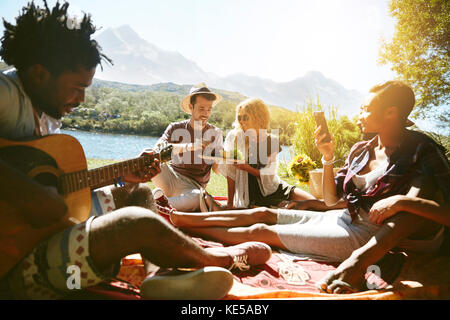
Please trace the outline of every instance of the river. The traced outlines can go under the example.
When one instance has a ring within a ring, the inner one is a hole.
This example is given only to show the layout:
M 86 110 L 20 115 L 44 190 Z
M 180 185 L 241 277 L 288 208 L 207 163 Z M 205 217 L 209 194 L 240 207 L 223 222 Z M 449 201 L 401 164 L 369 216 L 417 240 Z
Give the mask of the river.
M 86 157 L 89 158 L 113 160 L 134 158 L 139 155 L 142 150 L 146 148 L 153 148 L 159 137 L 142 136 L 119 134 L 100 133 L 92 132 L 68 130 L 61 130 L 61 133 L 74 136 L 82 144 Z M 278 155 L 279 160 L 289 161 L 291 157 L 290 147 L 283 145 L 282 150 Z

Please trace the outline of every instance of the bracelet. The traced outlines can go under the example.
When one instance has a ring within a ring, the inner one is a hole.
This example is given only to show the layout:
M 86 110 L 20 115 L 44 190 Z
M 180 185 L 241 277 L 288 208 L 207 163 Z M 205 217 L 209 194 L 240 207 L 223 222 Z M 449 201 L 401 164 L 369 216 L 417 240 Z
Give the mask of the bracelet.
M 114 179 L 114 183 L 115 187 L 121 187 L 125 186 L 125 181 L 122 181 L 123 177 L 118 177 L 115 181 Z
M 333 156 L 333 158 L 331 160 L 327 161 L 325 161 L 323 156 L 322 155 L 321 161 L 323 165 L 324 166 L 329 165 L 333 165 L 335 161 L 335 156 Z

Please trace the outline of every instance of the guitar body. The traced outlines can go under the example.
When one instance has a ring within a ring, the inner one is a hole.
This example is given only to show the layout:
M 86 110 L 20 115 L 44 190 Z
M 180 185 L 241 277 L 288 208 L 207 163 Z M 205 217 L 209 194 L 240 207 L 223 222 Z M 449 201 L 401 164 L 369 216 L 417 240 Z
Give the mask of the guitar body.
M 59 188 L 59 177 L 63 174 L 87 169 L 86 159 L 81 145 L 73 136 L 57 134 L 30 141 L 12 141 L 0 139 L 0 158 L 11 166 L 24 173 L 41 184 Z M 66 195 L 62 195 L 68 207 L 68 213 L 61 221 L 51 226 L 37 229 L 32 227 L 23 217 L 21 213 L 5 200 L 0 199 L 0 278 L 4 276 L 9 270 L 23 258 L 37 245 L 54 234 L 74 224 L 69 218 L 73 218 L 80 222 L 87 220 L 91 209 L 91 192 L 89 186 Z

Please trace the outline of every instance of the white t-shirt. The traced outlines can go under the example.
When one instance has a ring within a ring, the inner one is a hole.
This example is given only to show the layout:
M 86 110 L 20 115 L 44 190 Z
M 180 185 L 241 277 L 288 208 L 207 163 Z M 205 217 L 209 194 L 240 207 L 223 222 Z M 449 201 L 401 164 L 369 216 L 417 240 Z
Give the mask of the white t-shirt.
M 34 112 L 30 98 L 25 92 L 22 84 L 15 70 L 3 73 L 0 73 L 0 137 L 11 140 L 15 140 L 34 136 L 35 128 Z M 43 113 L 39 119 L 41 135 L 60 133 L 62 122 Z
M 371 187 L 376 184 L 377 180 L 385 173 L 389 163 L 388 161 L 385 161 L 373 170 L 363 175 L 359 175 L 357 174 L 353 176 L 352 180 L 355 185 L 359 190 L 364 191 L 368 190 Z

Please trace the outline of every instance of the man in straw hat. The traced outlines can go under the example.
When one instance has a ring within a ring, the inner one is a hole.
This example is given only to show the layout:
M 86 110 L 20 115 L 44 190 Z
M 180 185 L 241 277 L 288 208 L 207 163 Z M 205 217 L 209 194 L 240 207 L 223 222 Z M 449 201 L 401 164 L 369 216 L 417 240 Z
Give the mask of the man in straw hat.
M 221 130 L 207 122 L 211 114 L 212 108 L 220 102 L 222 98 L 219 94 L 212 92 L 203 82 L 191 87 L 189 94 L 182 99 L 180 106 L 183 111 L 191 115 L 190 119 L 169 124 L 164 133 L 157 143 L 159 145 L 166 143 L 172 144 L 174 148 L 172 160 L 170 164 L 161 165 L 161 173 L 151 179 L 157 188 L 154 193 L 156 200 L 164 196 L 159 194 L 161 190 L 165 194 L 170 205 L 174 208 L 181 211 L 190 212 L 199 210 L 204 189 L 209 181 L 211 168 L 217 172 L 217 164 L 202 158 L 203 154 L 214 155 L 223 149 L 223 138 Z

